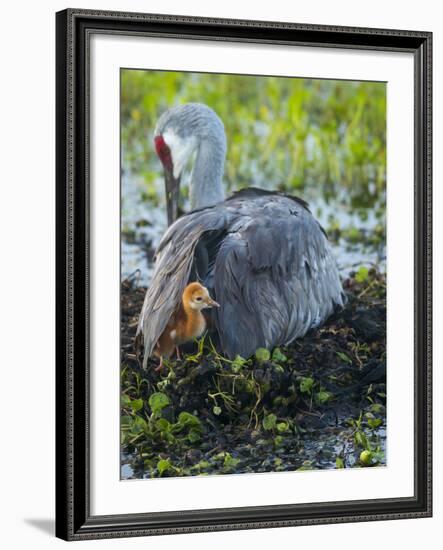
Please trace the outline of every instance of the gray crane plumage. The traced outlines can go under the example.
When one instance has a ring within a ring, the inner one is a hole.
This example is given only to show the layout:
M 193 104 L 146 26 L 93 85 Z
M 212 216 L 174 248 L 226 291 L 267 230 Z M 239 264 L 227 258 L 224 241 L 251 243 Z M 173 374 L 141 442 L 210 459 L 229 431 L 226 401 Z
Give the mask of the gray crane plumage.
M 251 188 L 236 193 L 225 201 L 196 209 L 178 219 L 168 228 L 157 249 L 154 274 L 146 295 L 139 321 L 138 332 L 144 338 L 144 367 L 172 315 L 180 303 L 183 290 L 192 279 L 201 281 L 221 306 L 215 313 L 215 326 L 223 353 L 232 358 L 238 355 L 249 357 L 260 347 L 272 348 L 279 345 L 285 345 L 302 336 L 311 328 L 324 322 L 337 306 L 343 306 L 345 299 L 337 267 L 327 237 L 304 201 L 284 194 Z M 192 131 L 199 132 L 195 125 Z

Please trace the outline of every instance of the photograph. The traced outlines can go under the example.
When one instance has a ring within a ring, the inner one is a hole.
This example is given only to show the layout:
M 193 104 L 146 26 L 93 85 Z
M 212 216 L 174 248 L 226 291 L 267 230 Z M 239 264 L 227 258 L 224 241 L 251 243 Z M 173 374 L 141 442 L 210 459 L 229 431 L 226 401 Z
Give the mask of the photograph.
M 218 73 L 120 68 L 120 480 L 178 477 L 291 472 L 334 469 L 383 468 L 389 465 L 389 441 L 387 437 L 386 330 L 386 179 L 387 82 Z

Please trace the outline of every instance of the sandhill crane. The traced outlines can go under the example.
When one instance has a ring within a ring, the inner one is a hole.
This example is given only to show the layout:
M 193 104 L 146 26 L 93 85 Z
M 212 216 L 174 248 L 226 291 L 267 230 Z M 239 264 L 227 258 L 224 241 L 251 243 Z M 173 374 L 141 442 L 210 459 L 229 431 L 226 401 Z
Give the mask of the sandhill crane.
M 180 303 L 184 289 L 192 281 L 200 281 L 221 306 L 215 310 L 214 323 L 222 352 L 228 357 L 250 357 L 260 346 L 270 349 L 279 345 L 286 345 L 305 334 L 310 328 L 321 325 L 336 307 L 343 307 L 345 299 L 336 263 L 327 236 L 303 200 L 285 194 L 253 188 L 240 190 L 225 200 L 223 178 L 226 149 L 226 138 L 223 123 L 215 112 L 205 104 L 189 103 L 169 109 L 159 118 L 154 134 L 155 149 L 164 169 L 168 221 L 170 225 L 158 246 L 154 274 L 141 311 L 137 333 L 144 341 L 144 366 Z M 180 175 L 193 154 L 195 154 L 189 193 L 191 212 L 177 219 Z

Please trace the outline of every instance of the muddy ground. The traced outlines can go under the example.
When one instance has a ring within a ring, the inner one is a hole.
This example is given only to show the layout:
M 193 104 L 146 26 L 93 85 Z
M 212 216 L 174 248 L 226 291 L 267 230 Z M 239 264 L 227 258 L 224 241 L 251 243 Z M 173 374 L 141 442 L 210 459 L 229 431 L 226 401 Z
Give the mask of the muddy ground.
M 136 276 L 125 280 L 121 288 L 122 479 L 133 478 L 316 469 L 384 466 L 386 462 L 386 276 L 364 267 L 343 283 L 349 299 L 346 308 L 332 316 L 321 328 L 313 330 L 288 347 L 275 349 L 271 353 L 261 348 L 252 359 L 228 361 L 219 354 L 208 337 L 187 349 L 183 361 L 172 361 L 161 373 L 154 371 L 158 360 L 149 360 L 147 371 L 140 368 L 134 349 L 136 325 L 146 289 L 138 286 Z

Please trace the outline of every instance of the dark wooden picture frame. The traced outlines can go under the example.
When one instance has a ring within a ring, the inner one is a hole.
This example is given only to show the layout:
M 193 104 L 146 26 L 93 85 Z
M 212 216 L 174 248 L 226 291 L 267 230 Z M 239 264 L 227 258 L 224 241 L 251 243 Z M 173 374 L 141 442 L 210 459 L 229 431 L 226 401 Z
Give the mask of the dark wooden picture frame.
M 431 413 L 431 258 L 431 147 L 432 137 L 431 114 L 431 75 L 432 33 L 424 32 L 201 18 L 179 16 L 110 12 L 70 9 L 56 15 L 56 117 L 56 209 L 56 269 L 56 391 L 56 536 L 67 540 L 258 528 L 372 520 L 428 517 L 432 514 Z M 90 512 L 89 456 L 89 253 L 89 40 L 93 33 L 176 37 L 180 38 L 375 50 L 413 53 L 415 69 L 415 275 L 415 389 L 414 396 L 415 424 L 414 497 L 236 508 L 105 516 L 92 516 Z

